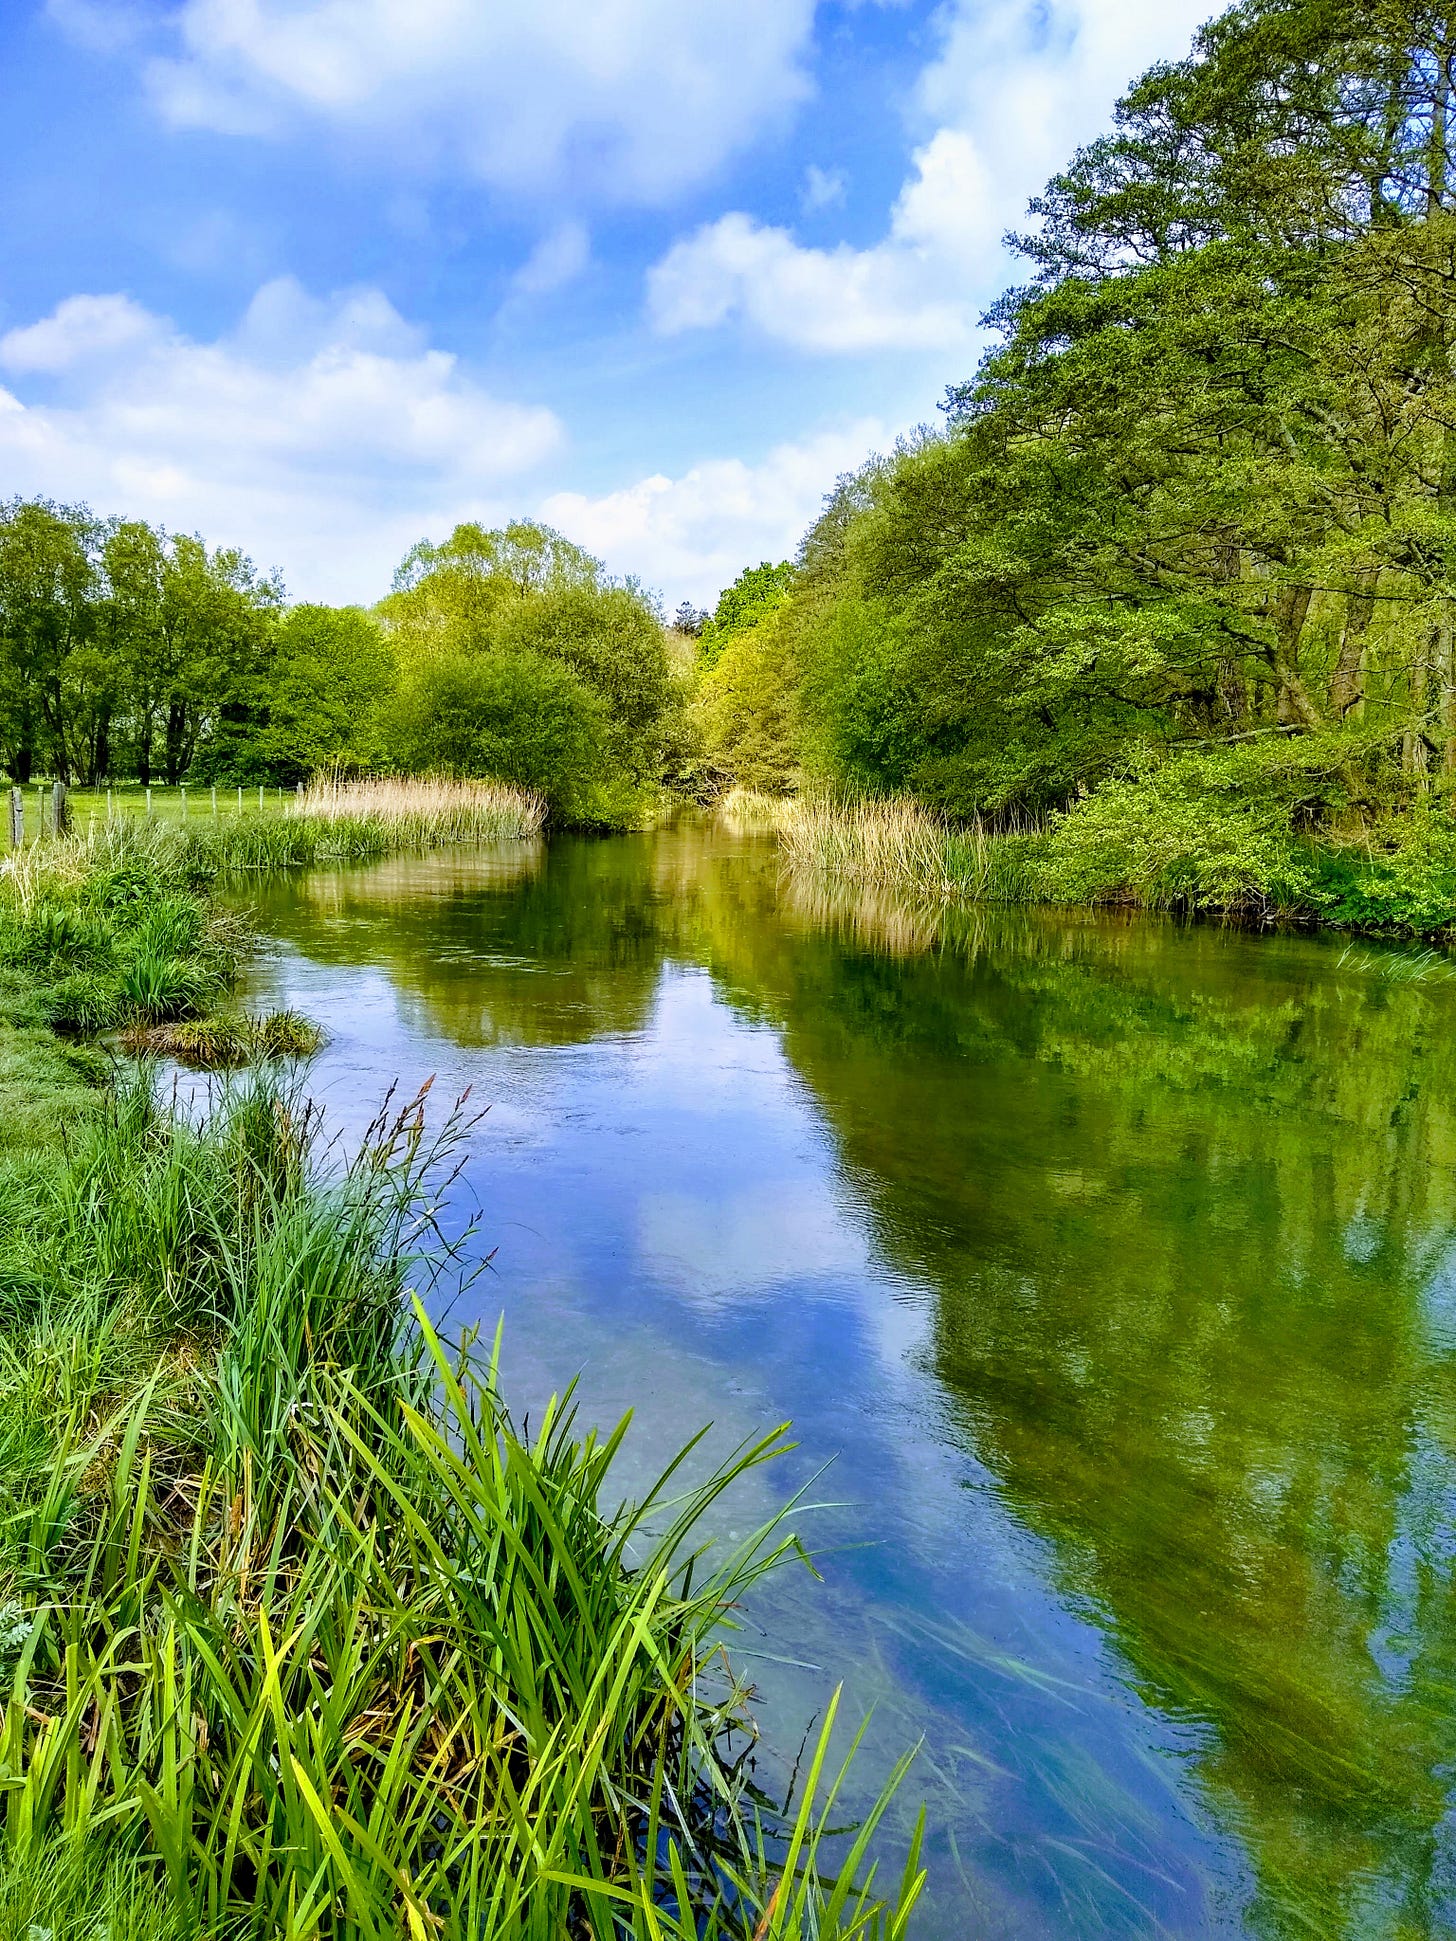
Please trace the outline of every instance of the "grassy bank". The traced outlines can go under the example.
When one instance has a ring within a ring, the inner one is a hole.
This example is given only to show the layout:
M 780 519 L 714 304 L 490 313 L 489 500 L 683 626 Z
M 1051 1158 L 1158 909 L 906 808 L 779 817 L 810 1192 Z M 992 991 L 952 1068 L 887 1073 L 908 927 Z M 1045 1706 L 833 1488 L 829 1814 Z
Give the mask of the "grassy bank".
M 724 1668 L 716 1643 L 742 1593 L 795 1546 L 773 1527 L 706 1558 L 700 1532 L 721 1492 L 787 1446 L 773 1434 L 691 1488 L 669 1474 L 643 1503 L 607 1511 L 622 1428 L 602 1439 L 577 1429 L 568 1397 L 524 1436 L 501 1403 L 489 1360 L 443 1343 L 409 1299 L 445 1261 L 428 1247 L 435 1193 L 449 1176 L 449 1144 L 426 1146 L 418 1101 L 377 1125 L 343 1175 L 326 1164 L 317 1118 L 293 1088 L 264 1079 L 232 1092 L 200 1130 L 158 1111 L 144 1078 L 126 1082 L 47 1174 L 1 1175 L 0 1670 L 9 1703 L 0 1737 L 0 1924 L 110 1935 L 844 1935 L 901 1931 L 912 1885 L 890 1891 L 899 1912 L 873 1908 L 852 1855 L 837 1887 L 816 1866 L 835 1786 L 821 1762 L 786 1825 L 765 1824 L 752 1797 L 744 1690 Z
M 729 795 L 718 812 L 731 829 L 776 834 L 795 873 L 926 899 L 1099 905 L 1222 914 L 1248 921 L 1296 921 L 1366 932 L 1446 940 L 1456 933 L 1456 817 L 1444 800 L 1343 834 L 1296 834 L 1286 813 L 1271 812 L 1257 797 L 1230 802 L 1164 782 L 1157 789 L 1145 783 L 1107 784 L 1070 811 L 1037 825 L 1002 830 L 952 823 L 906 797 L 846 799 Z
M 914 1865 L 876 1898 L 868 1854 L 876 1819 L 846 1840 L 826 1722 L 792 1807 L 777 1814 L 754 1788 L 748 1694 L 721 1654 L 737 1603 L 763 1573 L 802 1554 L 778 1524 L 710 1553 L 705 1536 L 722 1493 L 789 1447 L 779 1431 L 692 1483 L 686 1450 L 643 1501 L 623 1506 L 613 1477 L 625 1424 L 606 1437 L 579 1428 L 568 1396 L 525 1433 L 501 1402 L 491 1360 L 434 1332 L 417 1297 L 458 1269 L 433 1224 L 464 1124 L 426 1140 L 422 1099 L 377 1122 L 347 1165 L 292 1076 L 264 1072 L 226 1083 L 201 1123 L 159 1106 L 145 1068 L 111 1082 L 94 1030 L 203 1032 L 248 940 L 203 894 L 238 852 L 200 847 L 194 832 L 130 823 L 20 851 L 0 868 L 0 1094 L 10 1103 L 0 1154 L 0 1934 L 68 1941 L 201 1941 L 201 1937 L 706 1937 L 900 1936 L 917 1891 Z M 416 795 L 388 820 L 343 791 L 297 818 L 317 843 L 414 843 L 476 823 L 429 819 Z

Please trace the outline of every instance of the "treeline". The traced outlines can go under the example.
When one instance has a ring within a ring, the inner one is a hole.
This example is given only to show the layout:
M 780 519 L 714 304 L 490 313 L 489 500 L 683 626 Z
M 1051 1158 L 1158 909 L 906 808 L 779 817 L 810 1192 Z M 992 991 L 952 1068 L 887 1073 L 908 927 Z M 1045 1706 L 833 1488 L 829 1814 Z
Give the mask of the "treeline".
M 292 784 L 322 770 L 496 776 L 535 789 L 562 819 L 615 825 L 635 818 L 658 783 L 683 701 L 670 680 L 661 614 L 637 586 L 611 581 L 597 562 L 546 528 L 520 522 L 496 533 L 463 525 L 442 545 L 418 544 L 399 568 L 392 593 L 375 609 L 286 606 L 282 587 L 237 551 L 75 507 L 17 500 L 0 506 L 0 764 L 15 782 L 43 774 L 88 787 L 113 779 Z
M 1247 0 L 1199 33 L 1187 60 L 1150 69 L 1119 103 L 1112 132 L 1078 154 L 1032 205 L 1033 226 L 1015 241 L 1029 275 L 990 311 L 997 339 L 974 375 L 948 389 L 944 422 L 839 481 L 792 568 L 704 629 L 702 709 L 710 759 L 726 780 L 786 789 L 807 773 L 870 792 L 907 791 L 953 816 L 1009 826 L 1079 826 L 1091 876 L 1115 879 L 1129 828 L 1176 823 L 1189 840 L 1257 851 L 1312 835 L 1380 839 L 1456 792 L 1456 181 L 1452 152 L 1456 15 L 1403 0 Z

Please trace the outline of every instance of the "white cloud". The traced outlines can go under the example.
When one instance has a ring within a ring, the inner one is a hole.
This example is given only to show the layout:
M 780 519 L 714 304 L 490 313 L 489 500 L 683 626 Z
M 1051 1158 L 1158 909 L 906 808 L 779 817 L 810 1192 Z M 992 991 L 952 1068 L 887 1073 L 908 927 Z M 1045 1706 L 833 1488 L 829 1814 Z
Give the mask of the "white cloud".
M 513 279 L 513 288 L 527 297 L 550 294 L 575 280 L 586 268 L 590 258 L 590 240 L 586 230 L 580 222 L 568 221 L 562 223 L 541 238 Z
M 972 139 L 958 131 L 942 128 L 914 158 L 915 171 L 895 203 L 887 239 L 867 250 L 802 248 L 787 230 L 759 225 L 743 213 L 730 213 L 674 246 L 648 274 L 648 308 L 653 327 L 665 334 L 713 326 L 738 316 L 768 336 L 811 350 L 836 352 L 945 348 L 964 342 L 975 324 L 974 288 L 985 283 L 985 262 L 999 234 L 989 182 Z
M 64 300 L 50 316 L 28 326 L 13 329 L 0 338 L 0 367 L 15 373 L 37 372 L 50 373 L 62 372 L 121 351 L 130 351 L 155 335 L 159 324 L 151 314 L 124 294 L 80 295 Z
M 658 473 L 596 499 L 571 491 L 555 494 L 540 508 L 542 517 L 622 573 L 633 572 L 663 592 L 671 606 L 684 596 L 708 606 L 748 563 L 791 556 L 838 474 L 859 466 L 873 449 L 886 445 L 893 436 L 880 421 L 867 419 L 776 447 L 755 465 L 736 458 L 705 460 L 675 479 Z
M 806 214 L 844 204 L 847 186 L 847 174 L 841 169 L 828 170 L 812 163 L 807 166 L 799 203 Z
M 707 175 L 731 152 L 805 97 L 809 86 L 803 65 L 813 21 L 812 0 L 504 0 L 185 0 L 172 18 L 170 45 L 147 68 L 151 95 L 171 123 L 254 135 L 288 133 L 301 122 L 327 125 L 410 160 L 459 163 L 490 183 L 533 189 L 569 181 L 598 194 L 658 200 Z M 60 0 L 69 14 L 78 0 Z
M 9 490 L 91 500 L 97 510 L 142 516 L 244 547 L 264 566 L 279 565 L 296 597 L 369 600 L 383 591 L 399 554 L 421 533 L 467 516 L 499 517 L 501 485 L 555 450 L 562 430 L 549 410 L 497 400 L 463 372 L 453 354 L 431 347 L 377 290 L 361 289 L 318 300 L 287 278 L 262 287 L 235 330 L 211 343 L 196 342 L 123 296 L 72 297 L 47 318 L 0 338 L 0 368 L 21 382 L 41 376 L 39 397 L 0 391 L 0 462 Z
M 648 275 L 648 315 L 659 332 L 670 333 L 740 321 L 763 335 L 815 352 L 969 348 L 977 317 L 1008 276 L 999 237 L 1023 218 L 1027 200 L 1079 146 L 1105 126 L 1117 95 L 1151 60 L 1181 54 L 1208 10 L 1208 0 L 982 0 L 958 0 L 940 15 L 942 45 L 916 85 L 916 114 L 933 133 L 915 152 L 882 240 L 867 247 L 807 248 L 786 229 L 762 225 L 741 211 L 727 214 L 674 245 Z

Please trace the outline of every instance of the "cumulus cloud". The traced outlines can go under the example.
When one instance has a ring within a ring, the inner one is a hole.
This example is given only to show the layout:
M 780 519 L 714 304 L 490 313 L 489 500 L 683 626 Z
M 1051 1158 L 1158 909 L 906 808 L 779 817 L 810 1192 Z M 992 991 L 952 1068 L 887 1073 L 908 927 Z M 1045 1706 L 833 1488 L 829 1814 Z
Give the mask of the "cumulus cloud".
M 1208 10 L 1208 0 L 958 0 L 940 14 L 942 42 L 915 88 L 915 117 L 934 132 L 916 149 L 883 238 L 869 247 L 812 248 L 740 211 L 727 214 L 676 243 L 648 274 L 648 318 L 665 335 L 738 321 L 768 337 L 819 353 L 962 348 L 973 340 L 977 316 L 1007 276 L 999 238 L 1023 216 L 1026 202 L 1077 147 L 1104 126 L 1117 95 L 1152 59 L 1179 55 Z
M 64 300 L 50 316 L 28 326 L 15 328 L 0 338 L 0 366 L 14 373 L 56 373 L 119 352 L 130 351 L 156 335 L 157 319 L 125 294 L 80 295 Z
M 958 130 L 942 129 L 914 156 L 914 172 L 894 205 L 887 239 L 867 249 L 802 247 L 786 229 L 761 225 L 740 211 L 726 215 L 675 245 L 648 274 L 648 307 L 651 323 L 663 335 L 717 325 L 737 316 L 770 337 L 813 351 L 858 352 L 888 348 L 935 349 L 963 343 L 975 321 L 974 289 L 984 278 L 984 253 L 994 248 L 998 232 L 989 180 L 973 141 Z
M 540 508 L 542 517 L 622 573 L 633 572 L 664 593 L 671 606 L 683 597 L 708 606 L 748 563 L 791 556 L 838 474 L 859 466 L 871 451 L 888 443 L 892 435 L 880 420 L 866 419 L 775 447 L 757 464 L 734 458 L 707 459 L 675 478 L 659 473 L 597 498 L 569 491 L 555 494 Z
M 499 517 L 504 481 L 530 469 L 558 446 L 562 428 L 549 410 L 496 399 L 481 388 L 449 353 L 433 347 L 374 289 L 359 289 L 320 300 L 286 277 L 261 287 L 236 328 L 213 342 L 197 342 L 124 296 L 73 296 L 48 317 L 0 337 L 0 370 L 14 387 L 0 392 L 0 464 L 11 490 L 90 500 L 101 511 L 139 515 L 245 547 L 264 566 L 278 565 L 296 596 L 368 600 L 384 590 L 394 561 L 419 534 L 467 516 Z
M 813 23 L 814 0 L 668 0 L 457 0 L 186 0 L 169 19 L 168 40 L 147 67 L 151 96 L 171 123 L 243 134 L 283 134 L 303 123 L 322 124 L 408 157 L 462 165 L 490 183 L 539 189 L 569 180 L 605 195 L 658 200 L 709 174 L 725 157 L 806 96 L 809 84 L 803 64 Z M 50 0 L 70 19 L 84 0 Z

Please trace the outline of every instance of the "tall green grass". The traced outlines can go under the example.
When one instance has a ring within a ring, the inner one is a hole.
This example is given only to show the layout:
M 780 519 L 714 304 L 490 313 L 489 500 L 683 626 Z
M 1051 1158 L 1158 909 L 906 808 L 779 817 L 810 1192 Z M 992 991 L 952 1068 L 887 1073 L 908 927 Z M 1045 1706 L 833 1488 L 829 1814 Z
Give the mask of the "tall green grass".
M 551 1403 L 528 1436 L 501 1401 L 494 1358 L 435 1332 L 418 1297 L 452 1261 L 433 1223 L 461 1124 L 428 1141 L 421 1099 L 380 1118 L 346 1166 L 295 1087 L 261 1078 L 228 1090 L 202 1125 L 158 1109 L 145 1074 L 124 1085 L 59 1166 L 0 1186 L 0 1687 L 0 1902 L 59 1934 L 333 1937 L 771 1937 L 902 1936 L 918 1889 L 916 1860 L 877 1897 L 870 1855 L 877 1812 L 849 1839 L 833 1836 L 840 1783 L 827 1719 L 795 1806 L 775 1816 L 750 1783 L 748 1693 L 720 1652 L 738 1602 L 761 1575 L 799 1554 L 781 1522 L 717 1551 L 703 1535 L 719 1498 L 789 1446 L 776 1431 L 694 1482 L 690 1445 L 639 1502 L 619 1504 L 613 1480 L 625 1424 L 603 1437 L 580 1427 L 570 1396 Z
M 779 798 L 734 791 L 720 811 L 729 826 L 745 833 L 776 833 L 789 868 L 806 876 L 910 894 L 934 901 L 958 897 L 985 901 L 1024 902 L 1036 899 L 1035 830 L 991 832 L 979 824 L 953 825 L 906 796 L 853 798 L 810 796 Z

